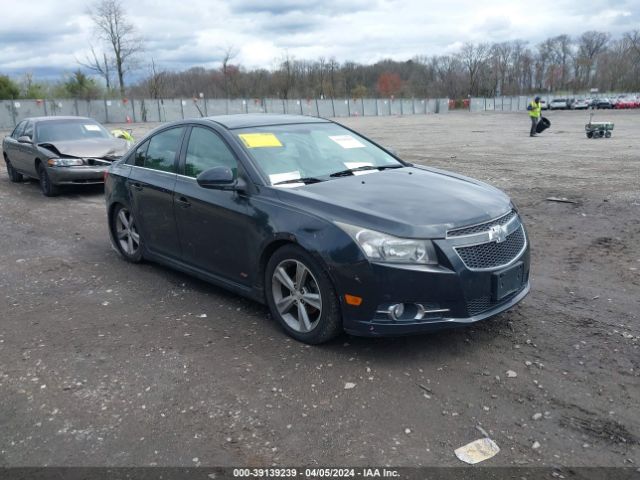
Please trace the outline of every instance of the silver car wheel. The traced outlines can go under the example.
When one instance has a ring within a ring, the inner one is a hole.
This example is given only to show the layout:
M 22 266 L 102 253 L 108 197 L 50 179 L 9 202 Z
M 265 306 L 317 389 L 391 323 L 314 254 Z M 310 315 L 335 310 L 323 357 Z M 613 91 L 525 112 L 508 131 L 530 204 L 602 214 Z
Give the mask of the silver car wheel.
M 322 301 L 319 284 L 309 269 L 299 260 L 288 259 L 279 263 L 275 269 L 272 278 L 272 292 L 274 303 L 279 314 L 290 328 L 297 332 L 304 333 L 310 332 L 318 325 L 322 312 Z
M 123 208 L 118 213 L 116 220 L 116 236 L 122 250 L 128 255 L 135 255 L 140 247 L 140 237 L 136 227 L 133 215 L 126 209 Z

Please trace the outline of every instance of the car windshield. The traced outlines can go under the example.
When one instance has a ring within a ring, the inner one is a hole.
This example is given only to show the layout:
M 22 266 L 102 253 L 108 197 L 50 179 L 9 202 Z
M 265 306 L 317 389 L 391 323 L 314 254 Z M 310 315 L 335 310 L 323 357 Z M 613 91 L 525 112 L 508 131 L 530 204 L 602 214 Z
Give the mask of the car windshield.
M 404 166 L 398 160 L 362 137 L 338 125 L 331 123 L 310 123 L 248 128 L 234 131 L 272 185 L 281 184 L 285 186 L 300 186 L 300 183 L 308 183 L 327 180 L 340 176 L 370 173 L 389 168 L 398 168 Z
M 566 99 L 554 99 L 553 102 L 566 102 Z
M 92 120 L 84 119 L 72 120 L 58 120 L 39 122 L 36 127 L 36 138 L 39 143 L 62 141 L 91 139 L 92 138 L 110 138 L 109 132 L 98 123 Z

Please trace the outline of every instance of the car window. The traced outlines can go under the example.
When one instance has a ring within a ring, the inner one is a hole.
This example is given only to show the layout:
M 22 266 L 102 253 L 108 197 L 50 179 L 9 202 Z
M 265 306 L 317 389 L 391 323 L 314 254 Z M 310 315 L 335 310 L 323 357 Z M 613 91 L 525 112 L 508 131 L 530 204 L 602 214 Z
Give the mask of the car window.
M 147 149 L 149 144 L 148 140 L 142 144 L 135 150 L 134 154 L 130 156 L 127 163 L 133 165 L 137 166 L 144 167 Z
M 232 152 L 218 134 L 206 128 L 194 127 L 191 132 L 186 154 L 185 169 L 185 175 L 192 177 L 197 177 L 201 172 L 215 167 L 222 166 L 231 168 L 235 178 L 237 170 L 237 162 Z
M 180 127 L 163 131 L 157 134 L 150 139 L 144 160 L 144 167 L 167 172 L 175 172 L 175 168 L 174 163 L 177 152 L 180 150 L 181 142 L 185 127 Z
M 21 135 L 23 136 L 27 136 L 33 139 L 33 135 L 34 129 L 33 122 L 27 120 L 24 131 Z
M 112 138 L 108 131 L 100 124 L 91 119 L 79 118 L 75 119 L 55 119 L 39 122 L 36 127 L 36 135 L 38 143 L 43 143 L 74 140 L 83 140 L 97 138 Z
M 22 134 L 22 133 L 26 124 L 26 120 L 23 120 L 17 125 L 11 135 L 12 138 L 16 139 L 23 135 Z
M 390 168 L 403 166 L 390 155 L 359 135 L 333 123 L 304 123 L 300 124 L 255 127 L 234 131 L 258 166 L 269 179 L 271 184 L 302 177 L 321 177 L 328 178 L 332 174 L 348 169 L 359 168 Z

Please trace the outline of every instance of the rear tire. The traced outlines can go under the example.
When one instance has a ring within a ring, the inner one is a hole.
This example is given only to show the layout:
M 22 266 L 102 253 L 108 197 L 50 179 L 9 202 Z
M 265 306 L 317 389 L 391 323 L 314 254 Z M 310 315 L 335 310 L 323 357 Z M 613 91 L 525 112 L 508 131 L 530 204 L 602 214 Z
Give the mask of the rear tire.
M 59 195 L 59 187 L 51 183 L 51 181 L 46 169 L 46 168 L 39 164 L 37 170 L 39 181 L 40 187 L 44 195 L 48 197 L 53 197 Z
M 5 157 L 6 166 L 9 178 L 11 182 L 15 183 L 19 183 L 23 181 L 24 180 L 23 175 L 18 172 L 12 165 L 9 159 Z
M 122 205 L 118 205 L 112 211 L 109 223 L 113 244 L 124 259 L 132 263 L 140 263 L 143 259 L 143 239 L 137 228 L 137 224 L 133 213 L 126 207 Z
M 277 250 L 268 261 L 265 273 L 265 294 L 271 314 L 291 337 L 308 344 L 318 344 L 326 342 L 340 334 L 342 330 L 341 308 L 335 289 L 328 274 L 310 254 L 299 246 L 293 244 L 284 246 Z

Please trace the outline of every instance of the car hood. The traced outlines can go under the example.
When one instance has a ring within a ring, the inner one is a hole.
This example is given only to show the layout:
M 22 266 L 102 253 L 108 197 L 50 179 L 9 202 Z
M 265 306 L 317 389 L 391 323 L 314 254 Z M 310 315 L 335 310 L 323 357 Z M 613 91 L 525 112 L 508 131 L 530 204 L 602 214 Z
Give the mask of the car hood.
M 128 142 L 122 139 L 116 138 L 96 138 L 92 139 L 62 141 L 44 142 L 37 144 L 41 147 L 52 151 L 57 154 L 74 157 L 85 158 L 97 158 L 116 159 L 122 156 L 127 150 L 129 146 Z
M 394 235 L 412 238 L 444 238 L 448 229 L 480 223 L 507 213 L 512 207 L 509 197 L 499 190 L 486 184 L 463 176 L 440 170 L 414 166 L 362 175 L 336 178 L 328 181 L 289 189 L 277 189 L 281 200 L 327 219 L 362 226 Z

